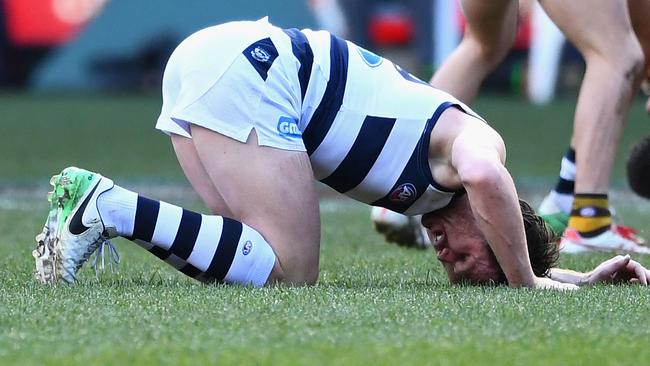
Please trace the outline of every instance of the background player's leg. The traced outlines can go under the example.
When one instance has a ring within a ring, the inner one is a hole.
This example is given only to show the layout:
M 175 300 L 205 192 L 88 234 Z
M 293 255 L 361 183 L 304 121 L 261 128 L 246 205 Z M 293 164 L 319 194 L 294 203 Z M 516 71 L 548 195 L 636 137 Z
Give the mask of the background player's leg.
M 645 76 L 650 76 L 650 22 L 648 22 L 648 18 L 650 15 L 650 1 L 628 0 L 628 4 L 631 22 L 631 23 L 644 52 L 645 58 Z
M 316 281 L 318 273 L 320 238 L 320 229 L 319 206 L 310 162 L 306 152 L 289 151 L 257 145 L 256 132 L 252 132 L 247 143 L 242 143 L 201 127 L 191 125 L 192 139 L 200 160 L 212 182 L 229 208 L 234 218 L 249 225 L 262 235 L 275 251 L 278 261 L 271 277 L 289 283 L 312 283 Z
M 622 0 L 595 0 L 566 2 L 559 0 L 543 0 L 541 4 L 553 20 L 584 57 L 587 65 L 575 112 L 572 145 L 576 151 L 576 167 L 575 197 L 569 227 L 575 230 L 584 237 L 595 237 L 608 231 L 611 222 L 607 198 L 610 176 L 624 122 L 631 103 L 631 98 L 639 86 L 643 56 L 639 44 L 632 30 L 626 2 Z M 582 210 L 590 206 L 594 210 Z M 595 215 L 581 216 L 586 213 Z
M 635 32 L 644 52 L 645 58 L 645 72 L 644 76 L 646 80 L 644 90 L 649 97 L 650 97 L 650 23 L 648 20 L 650 16 L 650 1 L 628 0 L 628 5 L 632 24 Z M 646 103 L 646 111 L 650 113 L 650 99 Z
M 466 103 L 473 103 L 479 88 L 485 78 L 503 59 L 507 54 L 515 40 L 518 9 L 518 0 L 493 0 L 489 1 L 477 0 L 462 0 L 461 5 L 467 22 L 464 35 L 460 44 L 438 69 L 431 80 L 432 85 L 451 94 Z
M 559 0 L 543 0 L 541 4 L 554 21 L 579 50 L 586 60 L 587 68 L 578 99 L 574 122 L 574 139 L 577 155 L 578 175 L 576 185 L 576 192 L 607 193 L 611 169 L 624 123 L 633 94 L 637 89 L 642 65 L 643 55 L 631 27 L 627 9 L 624 1 L 601 0 L 575 1 L 569 3 Z

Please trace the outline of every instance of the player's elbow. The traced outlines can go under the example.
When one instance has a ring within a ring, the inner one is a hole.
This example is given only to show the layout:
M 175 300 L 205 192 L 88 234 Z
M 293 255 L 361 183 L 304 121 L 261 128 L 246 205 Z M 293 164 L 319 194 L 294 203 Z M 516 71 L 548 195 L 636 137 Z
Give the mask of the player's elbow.
M 458 169 L 458 173 L 463 186 L 470 188 L 491 187 L 497 186 L 502 183 L 505 171 L 505 168 L 499 160 L 487 158 L 476 158 L 473 162 L 469 162 Z
M 506 152 L 504 142 L 500 135 L 486 125 L 478 125 L 477 128 L 456 138 L 452 148 L 452 163 L 455 168 L 462 183 L 466 188 L 497 184 L 501 183 L 504 176 L 509 175 L 504 167 Z

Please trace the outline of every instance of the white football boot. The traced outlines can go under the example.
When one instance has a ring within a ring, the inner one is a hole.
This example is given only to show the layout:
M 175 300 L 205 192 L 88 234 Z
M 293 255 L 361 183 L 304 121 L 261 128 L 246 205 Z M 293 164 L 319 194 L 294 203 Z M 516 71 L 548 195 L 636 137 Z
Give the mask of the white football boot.
M 42 233 L 36 236 L 37 247 L 32 253 L 36 262 L 36 277 L 40 282 L 50 284 L 62 280 L 68 283 L 73 283 L 76 279 L 77 272 L 97 248 L 105 244 L 109 245 L 110 254 L 115 258 L 116 252 L 108 240 L 116 235 L 115 229 L 105 227 L 100 216 L 97 206 L 97 199 L 100 194 L 111 189 L 114 185 L 113 181 L 98 174 L 74 167 L 65 168 L 59 175 L 53 176 L 49 183 L 55 188 L 48 196 L 50 204 L 50 210 Z
M 594 251 L 618 253 L 619 254 L 650 254 L 650 248 L 640 244 L 635 241 L 620 234 L 613 224 L 612 228 L 592 238 L 586 238 L 581 236 L 575 229 L 569 228 L 565 230 L 560 243 L 560 251 L 563 253 L 577 253 Z

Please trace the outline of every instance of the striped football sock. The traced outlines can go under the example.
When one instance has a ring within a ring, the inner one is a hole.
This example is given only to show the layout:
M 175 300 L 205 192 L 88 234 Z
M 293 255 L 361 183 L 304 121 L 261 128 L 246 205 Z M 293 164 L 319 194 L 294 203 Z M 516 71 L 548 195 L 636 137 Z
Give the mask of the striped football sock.
M 559 208 L 567 214 L 571 212 L 572 208 L 573 198 L 576 174 L 576 166 L 575 161 L 576 157 L 574 149 L 570 148 L 568 150 L 562 159 L 560 173 L 556 185 L 550 194 L 551 198 L 558 208 Z
M 100 195 L 97 205 L 105 225 L 116 227 L 119 235 L 133 241 L 188 276 L 204 282 L 220 282 L 259 286 L 265 284 L 272 270 L 276 260 L 273 250 L 262 236 L 254 229 L 238 221 L 220 216 L 199 214 L 165 202 L 150 199 L 136 194 L 118 186 Z
M 568 226 L 576 230 L 584 237 L 594 237 L 610 229 L 612 221 L 609 209 L 608 197 L 607 194 L 575 194 Z

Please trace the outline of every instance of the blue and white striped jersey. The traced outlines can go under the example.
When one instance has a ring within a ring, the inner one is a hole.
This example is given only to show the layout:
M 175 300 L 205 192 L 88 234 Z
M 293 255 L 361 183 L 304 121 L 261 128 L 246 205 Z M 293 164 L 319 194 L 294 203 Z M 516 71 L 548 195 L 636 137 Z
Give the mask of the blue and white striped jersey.
M 316 178 L 341 193 L 363 202 L 409 215 L 423 214 L 446 206 L 456 193 L 434 182 L 428 163 L 429 136 L 441 113 L 453 105 L 472 115 L 477 115 L 458 100 L 418 79 L 388 60 L 324 31 L 281 29 L 263 19 L 256 22 L 238 22 L 205 29 L 190 37 L 179 46 L 170 60 L 163 83 L 163 108 L 158 127 L 167 132 L 189 135 L 183 121 L 200 124 L 212 119 L 215 123 L 204 126 L 245 142 L 252 127 L 256 129 L 260 144 L 290 149 L 305 150 L 310 158 Z M 238 121 L 251 121 L 251 126 L 234 125 Z M 168 124 L 171 119 L 179 126 Z
M 428 213 L 447 205 L 456 192 L 441 186 L 433 180 L 428 163 L 429 136 L 440 114 L 449 106 L 456 106 L 473 114 L 467 107 L 449 95 L 414 77 L 397 65 L 358 46 L 325 32 L 286 30 L 292 41 L 294 54 L 300 63 L 299 73 L 304 97 L 302 104 L 299 127 L 317 179 L 338 191 L 357 200 L 409 215 Z M 307 81 L 306 70 L 311 70 Z

